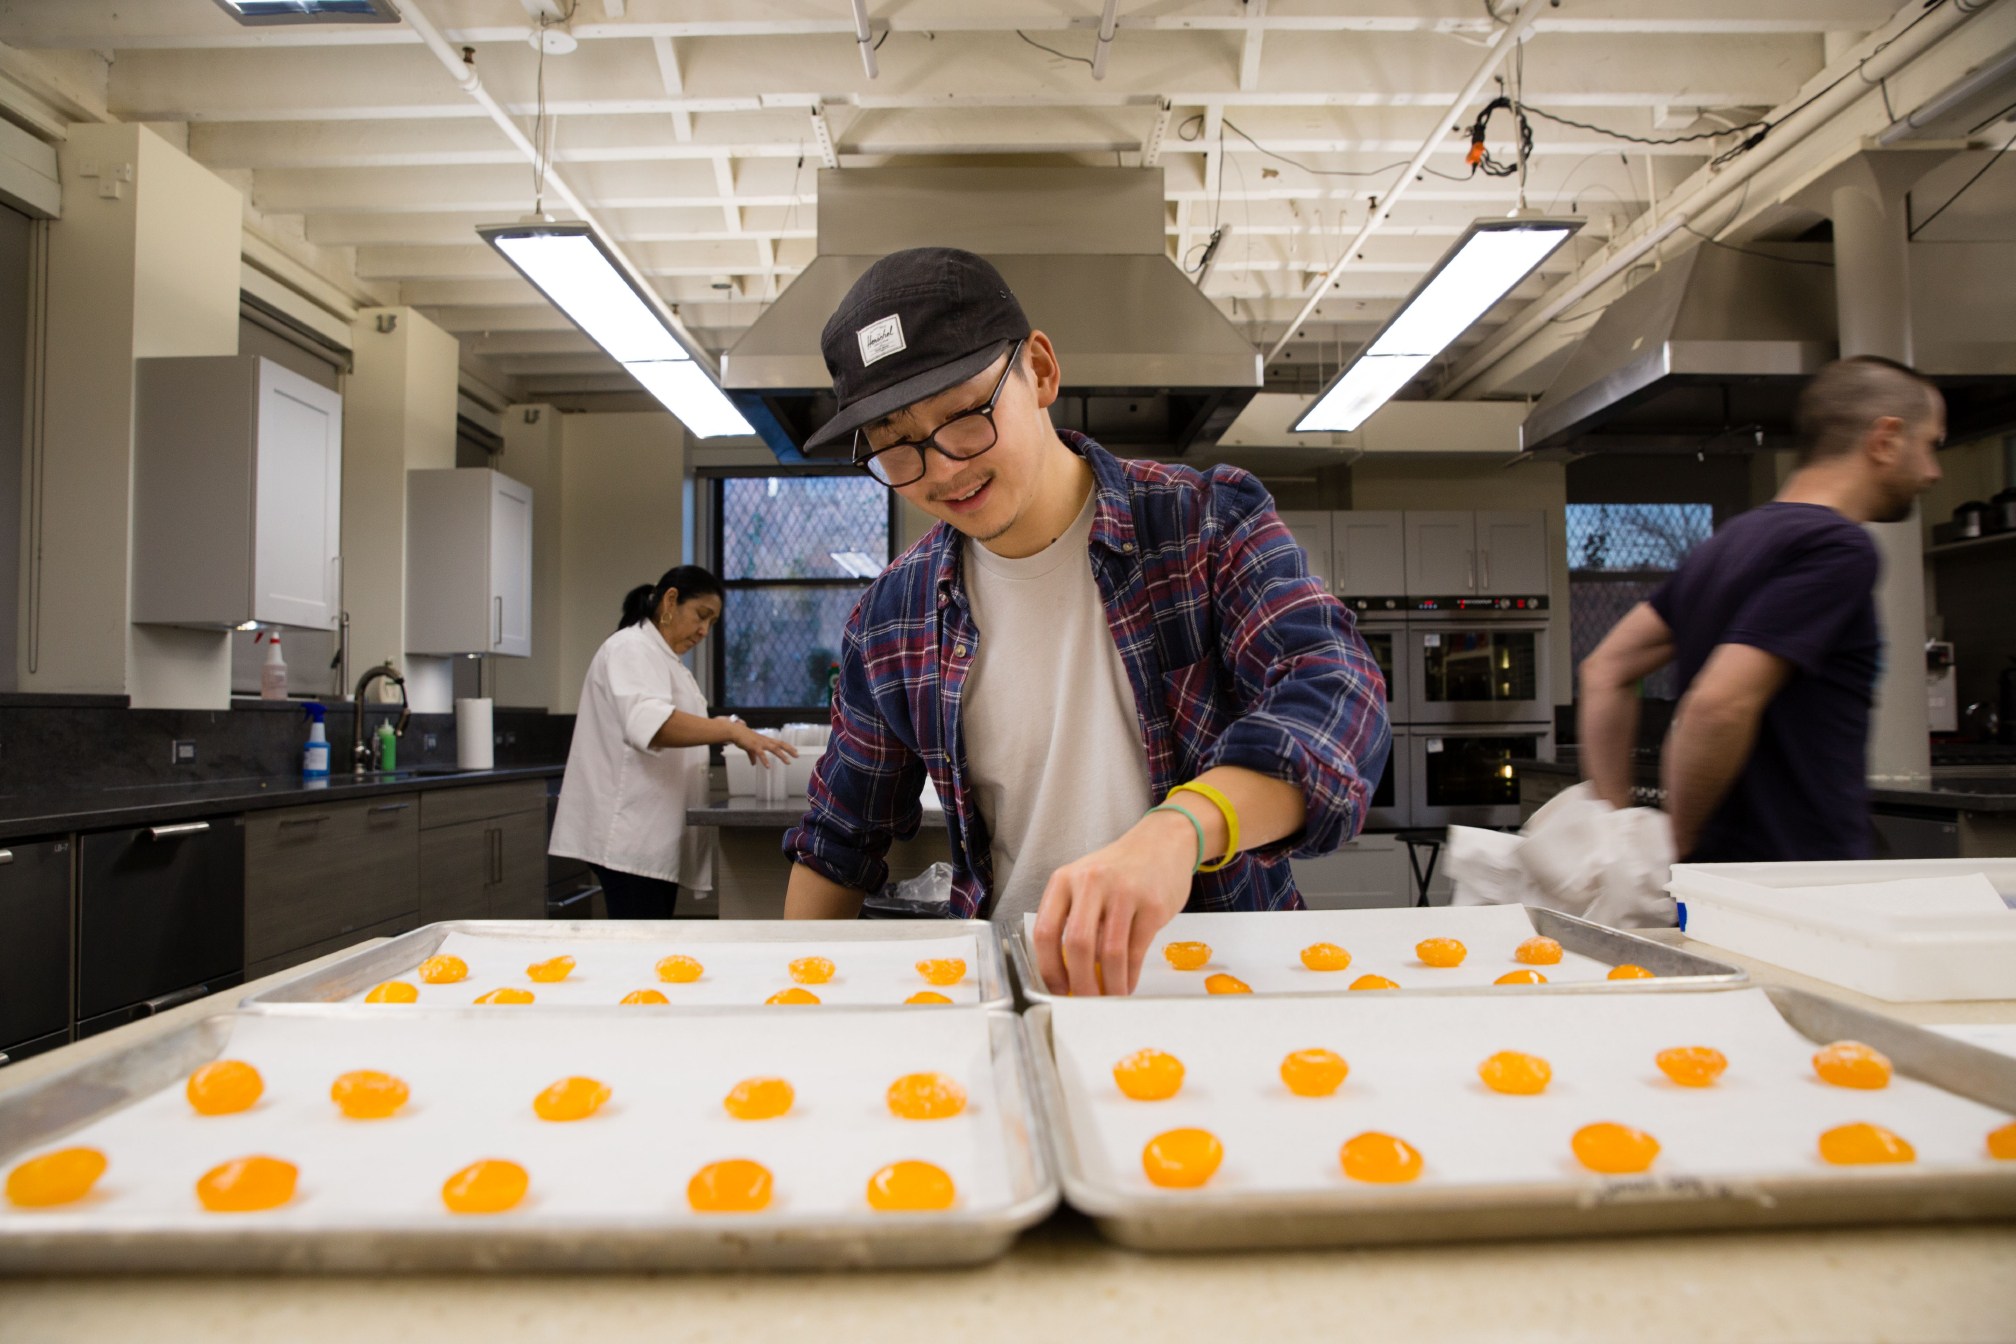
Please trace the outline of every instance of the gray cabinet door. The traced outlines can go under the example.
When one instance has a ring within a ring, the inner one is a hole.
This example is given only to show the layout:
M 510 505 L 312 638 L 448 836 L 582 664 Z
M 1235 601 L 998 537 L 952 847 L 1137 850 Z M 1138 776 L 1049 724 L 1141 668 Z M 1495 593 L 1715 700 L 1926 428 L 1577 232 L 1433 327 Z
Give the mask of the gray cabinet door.
M 1408 591 L 1404 515 L 1398 511 L 1340 511 L 1333 514 L 1331 532 L 1333 590 L 1342 597 L 1357 598 L 1404 596 Z
M 1544 515 L 1540 510 L 1490 511 L 1476 513 L 1476 533 L 1478 582 L 1476 591 L 1481 594 L 1514 596 L 1545 595 L 1548 591 L 1547 542 Z
M 249 814 L 246 823 L 245 959 L 251 965 L 331 940 L 418 913 L 418 798 L 414 794 L 294 808 Z
M 490 918 L 491 891 L 497 867 L 497 827 L 491 822 L 478 821 L 423 830 L 420 836 L 420 906 L 422 924 L 451 920 Z
M 1294 510 L 1280 512 L 1278 516 L 1304 550 L 1309 571 L 1324 585 L 1326 591 L 1338 592 L 1332 565 L 1332 515 L 1329 511 Z
M 499 830 L 498 881 L 491 894 L 491 917 L 501 919 L 542 919 L 546 917 L 546 820 L 542 811 L 522 813 L 500 818 L 492 824 Z
M 1477 591 L 1475 514 L 1469 511 L 1409 511 L 1404 513 L 1406 590 L 1409 597 L 1466 596 Z

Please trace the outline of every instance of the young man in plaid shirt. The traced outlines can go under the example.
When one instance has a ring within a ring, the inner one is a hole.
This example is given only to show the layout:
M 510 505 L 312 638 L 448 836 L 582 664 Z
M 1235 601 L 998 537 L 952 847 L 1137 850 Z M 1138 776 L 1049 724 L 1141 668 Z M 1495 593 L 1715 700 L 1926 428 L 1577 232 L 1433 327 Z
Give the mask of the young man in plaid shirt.
M 1391 746 L 1381 676 L 1346 610 L 1313 579 L 1265 490 L 1246 472 L 1118 460 L 1086 436 L 1055 429 L 1047 413 L 1062 384 L 1058 354 L 985 259 L 950 248 L 900 251 L 874 264 L 848 293 L 821 336 L 840 411 L 806 446 L 851 439 L 854 462 L 940 522 L 871 585 L 846 624 L 830 743 L 813 776 L 807 813 L 783 844 L 793 863 L 787 918 L 851 917 L 886 878 L 888 843 L 917 833 L 927 773 L 944 803 L 954 860 L 953 914 L 1011 920 L 1034 910 L 1038 969 L 1057 993 L 1132 992 L 1151 939 L 1178 911 L 1299 909 L 1288 857 L 1325 854 L 1356 835 Z

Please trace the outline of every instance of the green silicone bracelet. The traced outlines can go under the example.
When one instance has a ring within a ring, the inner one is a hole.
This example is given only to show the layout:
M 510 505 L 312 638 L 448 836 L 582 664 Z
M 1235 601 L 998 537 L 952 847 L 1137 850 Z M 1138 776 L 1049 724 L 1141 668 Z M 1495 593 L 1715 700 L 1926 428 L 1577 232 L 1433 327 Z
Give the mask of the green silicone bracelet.
M 1183 816 L 1192 826 L 1196 834 L 1197 851 L 1193 869 L 1193 873 L 1203 864 L 1205 840 L 1201 824 L 1187 809 L 1166 803 L 1149 809 L 1150 814 L 1157 812 L 1173 812 Z

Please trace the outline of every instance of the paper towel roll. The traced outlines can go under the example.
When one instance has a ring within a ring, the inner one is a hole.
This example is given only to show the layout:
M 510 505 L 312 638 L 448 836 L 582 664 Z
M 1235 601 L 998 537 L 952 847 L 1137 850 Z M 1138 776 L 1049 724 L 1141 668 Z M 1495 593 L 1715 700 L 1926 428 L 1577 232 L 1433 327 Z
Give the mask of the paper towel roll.
M 493 702 L 487 698 L 465 698 L 455 700 L 457 739 L 457 766 L 466 770 L 491 769 L 494 763 L 492 716 Z

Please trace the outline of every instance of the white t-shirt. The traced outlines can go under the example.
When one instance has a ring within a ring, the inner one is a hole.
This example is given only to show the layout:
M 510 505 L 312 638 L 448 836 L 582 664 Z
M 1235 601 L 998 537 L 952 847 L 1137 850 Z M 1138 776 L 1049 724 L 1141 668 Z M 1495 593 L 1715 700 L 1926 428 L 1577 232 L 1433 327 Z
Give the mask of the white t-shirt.
M 705 746 L 652 749 L 649 742 L 675 709 L 704 717 L 708 707 L 696 682 L 657 630 L 647 622 L 616 632 L 598 649 L 585 678 L 549 849 L 551 855 L 575 858 L 613 870 L 672 881 L 691 890 L 711 890 L 713 829 L 686 827 L 688 802 L 707 799 L 708 750 Z
M 967 768 L 990 836 L 994 881 L 989 917 L 1008 921 L 1037 908 L 1052 871 L 1116 840 L 1150 807 L 1150 785 L 1143 733 L 1124 663 L 1115 644 L 1088 555 L 1096 493 L 1063 535 L 1033 557 L 1006 559 L 971 541 L 964 545 L 965 578 L 979 639 L 963 690 L 961 716 Z

